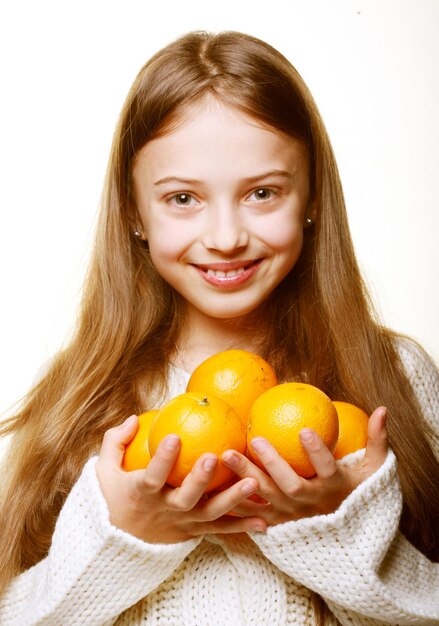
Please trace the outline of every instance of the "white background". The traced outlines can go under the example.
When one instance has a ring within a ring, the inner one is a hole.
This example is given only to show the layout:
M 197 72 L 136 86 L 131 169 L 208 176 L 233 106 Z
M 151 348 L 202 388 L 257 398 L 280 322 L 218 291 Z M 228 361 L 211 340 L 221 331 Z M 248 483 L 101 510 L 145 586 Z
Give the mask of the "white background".
M 0 413 L 4 414 L 27 389 L 40 365 L 58 349 L 72 327 L 91 240 L 114 125 L 127 92 L 138 70 L 151 54 L 176 37 L 192 29 L 244 31 L 270 42 L 290 59 L 310 86 L 325 120 L 341 170 L 357 255 L 376 304 L 386 324 L 419 340 L 439 361 L 438 210 L 439 117 L 438 112 L 439 0 L 257 0 L 214 3 L 191 0 L 166 2 L 132 0 L 108 1 L 13 1 L 0 4 L 0 275 L 1 279 L 0 328 Z

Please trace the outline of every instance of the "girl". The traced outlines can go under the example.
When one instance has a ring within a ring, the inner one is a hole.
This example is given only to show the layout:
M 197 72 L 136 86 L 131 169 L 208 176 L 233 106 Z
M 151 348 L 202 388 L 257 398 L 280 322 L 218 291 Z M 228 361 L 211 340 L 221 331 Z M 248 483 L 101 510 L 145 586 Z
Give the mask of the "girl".
M 142 68 L 128 96 L 114 138 L 94 248 L 76 333 L 70 345 L 59 353 L 28 396 L 20 412 L 2 427 L 13 436 L 3 475 L 0 540 L 2 544 L 0 622 L 5 625 L 214 624 L 408 624 L 431 625 L 439 623 L 439 479 L 439 375 L 431 360 L 417 345 L 380 326 L 374 318 L 353 253 L 337 169 L 325 129 L 306 86 L 289 62 L 270 46 L 249 36 L 231 32 L 219 34 L 190 33 L 163 49 Z M 232 347 L 254 350 L 274 365 L 280 380 L 305 380 L 323 389 L 330 397 L 347 400 L 370 411 L 368 447 L 337 463 L 313 431 L 302 431 L 302 443 L 317 472 L 308 481 L 297 476 L 265 439 L 255 439 L 252 445 L 266 468 L 264 472 L 234 450 L 226 451 L 224 459 L 240 480 L 209 499 L 202 495 L 218 459 L 211 453 L 203 454 L 180 489 L 167 488 L 166 479 L 180 448 L 178 436 L 165 437 L 147 469 L 126 474 L 120 467 L 124 448 L 136 433 L 139 412 L 156 407 L 184 390 L 191 370 L 208 355 Z M 248 499 L 254 492 L 269 502 L 264 505 Z M 226 515 L 233 508 L 241 517 Z

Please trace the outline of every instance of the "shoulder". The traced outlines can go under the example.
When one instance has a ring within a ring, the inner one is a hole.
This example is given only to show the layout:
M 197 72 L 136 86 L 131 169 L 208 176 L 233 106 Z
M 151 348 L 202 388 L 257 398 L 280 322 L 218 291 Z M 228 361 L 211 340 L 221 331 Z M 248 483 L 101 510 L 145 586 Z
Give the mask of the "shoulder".
M 430 393 L 433 389 L 439 385 L 439 373 L 438 368 L 433 359 L 422 346 L 412 339 L 404 336 L 401 336 L 396 338 L 396 347 L 407 377 L 411 384 L 417 394 Z
M 439 372 L 436 363 L 426 350 L 415 341 L 409 338 L 399 336 L 396 340 L 396 347 L 407 378 L 409 383 L 412 388 L 421 409 L 424 419 L 430 427 L 438 449 L 439 451 Z

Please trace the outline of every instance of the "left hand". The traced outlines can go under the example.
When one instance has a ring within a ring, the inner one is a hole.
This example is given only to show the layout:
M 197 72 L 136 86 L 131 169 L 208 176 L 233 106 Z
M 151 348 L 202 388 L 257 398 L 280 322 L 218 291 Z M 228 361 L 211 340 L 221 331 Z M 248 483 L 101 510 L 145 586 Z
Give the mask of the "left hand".
M 388 452 L 387 433 L 385 425 L 386 411 L 385 407 L 379 407 L 370 416 L 368 426 L 368 436 L 364 458 L 355 467 L 348 467 L 338 463 L 318 435 L 310 429 L 301 430 L 301 441 L 316 472 L 315 476 L 307 479 L 300 477 L 278 453 L 266 439 L 259 437 L 253 439 L 252 446 L 266 469 L 266 473 L 260 469 L 245 456 L 233 450 L 226 451 L 222 457 L 223 462 L 241 478 L 254 477 L 260 485 L 256 493 L 268 502 L 260 503 L 247 499 L 234 509 L 235 513 L 244 517 L 255 516 L 263 518 L 269 525 L 275 525 L 289 521 L 334 512 L 345 498 L 362 482 L 377 470 L 385 460 Z M 304 434 L 310 435 L 309 441 L 305 439 Z

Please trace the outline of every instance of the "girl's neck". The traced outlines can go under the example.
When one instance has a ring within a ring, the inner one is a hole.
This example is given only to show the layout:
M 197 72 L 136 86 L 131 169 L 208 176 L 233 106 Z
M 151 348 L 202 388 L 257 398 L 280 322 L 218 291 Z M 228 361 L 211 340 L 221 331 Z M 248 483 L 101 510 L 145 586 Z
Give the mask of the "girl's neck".
M 171 358 L 174 365 L 190 373 L 203 361 L 210 356 L 218 352 L 229 349 L 242 349 L 257 352 L 262 329 L 249 315 L 241 319 L 227 320 L 212 318 L 196 312 L 190 312 L 185 321 Z

